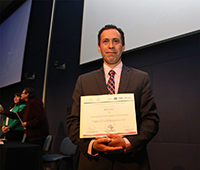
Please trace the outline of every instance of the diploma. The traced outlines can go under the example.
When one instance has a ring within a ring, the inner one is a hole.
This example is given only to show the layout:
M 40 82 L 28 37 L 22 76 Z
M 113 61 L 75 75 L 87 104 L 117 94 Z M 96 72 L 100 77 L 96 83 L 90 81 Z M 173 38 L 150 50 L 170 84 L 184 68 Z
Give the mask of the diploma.
M 23 123 L 19 115 L 18 114 L 17 112 L 16 114 L 21 123 Z M 22 127 L 25 129 L 26 129 L 26 127 Z
M 135 110 L 135 104 L 134 95 L 133 93 L 131 93 L 126 94 L 103 95 L 84 96 L 81 96 L 80 120 L 80 138 L 88 138 L 101 137 L 106 136 L 107 133 L 109 133 L 122 136 L 129 135 L 136 135 L 137 133 L 137 126 Z

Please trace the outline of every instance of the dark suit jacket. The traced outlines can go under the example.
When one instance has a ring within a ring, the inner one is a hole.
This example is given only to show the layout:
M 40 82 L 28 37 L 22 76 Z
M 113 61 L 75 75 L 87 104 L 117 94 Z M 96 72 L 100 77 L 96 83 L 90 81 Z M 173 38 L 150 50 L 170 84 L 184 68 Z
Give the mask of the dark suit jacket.
M 71 114 L 67 119 L 68 134 L 73 143 L 79 146 L 80 152 L 81 150 L 79 165 L 79 169 L 133 169 L 149 169 L 149 162 L 147 153 L 146 148 L 147 143 L 155 136 L 158 130 L 159 118 L 157 114 L 157 110 L 154 101 L 154 97 L 152 93 L 150 80 L 147 73 L 141 71 L 136 69 L 123 66 L 119 87 L 118 93 L 134 93 L 135 101 L 138 135 L 131 135 L 125 137 L 131 142 L 132 148 L 129 152 L 125 153 L 105 154 L 102 153 L 95 157 L 87 154 L 88 145 L 92 139 L 80 139 L 79 136 L 80 114 L 80 96 L 92 95 L 96 95 L 107 94 L 107 90 L 106 85 L 103 67 L 98 70 L 79 76 L 76 85 L 73 95 L 73 99 L 74 101 Z

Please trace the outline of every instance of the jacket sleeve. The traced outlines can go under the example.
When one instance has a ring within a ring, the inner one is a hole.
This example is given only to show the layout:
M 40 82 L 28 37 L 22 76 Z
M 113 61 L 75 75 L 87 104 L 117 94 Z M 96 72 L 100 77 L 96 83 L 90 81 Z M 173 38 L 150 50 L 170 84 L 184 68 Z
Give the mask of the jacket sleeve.
M 77 145 L 79 146 L 79 148 L 85 156 L 88 156 L 87 152 L 89 143 L 92 140 L 90 139 L 80 139 L 79 135 L 80 131 L 80 99 L 81 95 L 83 95 L 81 84 L 81 77 L 79 77 L 76 84 L 74 92 L 72 97 L 74 102 L 73 103 L 71 114 L 67 119 L 67 123 L 68 135 L 72 142 Z
M 158 117 L 156 105 L 154 101 L 154 97 L 152 92 L 150 80 L 148 75 L 146 73 L 142 75 L 142 79 L 139 90 L 135 93 L 136 114 L 137 120 L 138 134 L 136 135 L 126 136 L 126 137 L 130 142 L 132 146 L 132 151 L 133 155 L 137 154 L 137 152 L 138 152 L 144 148 L 145 148 L 149 141 L 157 134 L 159 127 L 159 117 Z
M 14 119 L 10 125 L 8 126 L 12 129 L 16 127 L 21 124 L 20 120 L 16 119 Z

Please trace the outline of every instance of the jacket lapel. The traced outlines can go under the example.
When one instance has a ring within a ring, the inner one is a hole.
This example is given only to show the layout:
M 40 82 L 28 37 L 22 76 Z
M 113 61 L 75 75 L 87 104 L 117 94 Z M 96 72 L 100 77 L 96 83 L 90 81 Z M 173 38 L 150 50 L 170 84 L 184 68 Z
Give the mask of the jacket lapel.
M 100 90 L 100 94 L 107 94 L 108 93 L 107 90 L 105 78 L 103 67 L 102 67 L 98 70 L 97 71 L 95 77 Z
M 130 80 L 131 74 L 130 70 L 127 66 L 123 65 L 120 81 L 118 93 L 123 93 L 127 91 L 127 88 Z M 102 66 L 99 70 L 98 69 L 95 75 L 95 78 L 99 87 L 100 91 L 101 94 L 105 94 L 109 93 L 107 91 L 106 85 L 104 71 Z
M 131 74 L 130 70 L 127 66 L 123 65 L 121 76 L 120 81 L 118 93 L 123 93 L 127 91 L 127 88 L 130 80 Z

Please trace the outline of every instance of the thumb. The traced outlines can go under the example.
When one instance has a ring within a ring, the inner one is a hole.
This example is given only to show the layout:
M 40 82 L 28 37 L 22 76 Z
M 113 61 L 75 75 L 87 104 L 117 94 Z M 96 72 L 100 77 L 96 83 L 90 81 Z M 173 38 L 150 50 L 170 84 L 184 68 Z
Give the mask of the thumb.
M 116 136 L 113 134 L 107 134 L 107 137 L 110 138 L 114 138 Z

